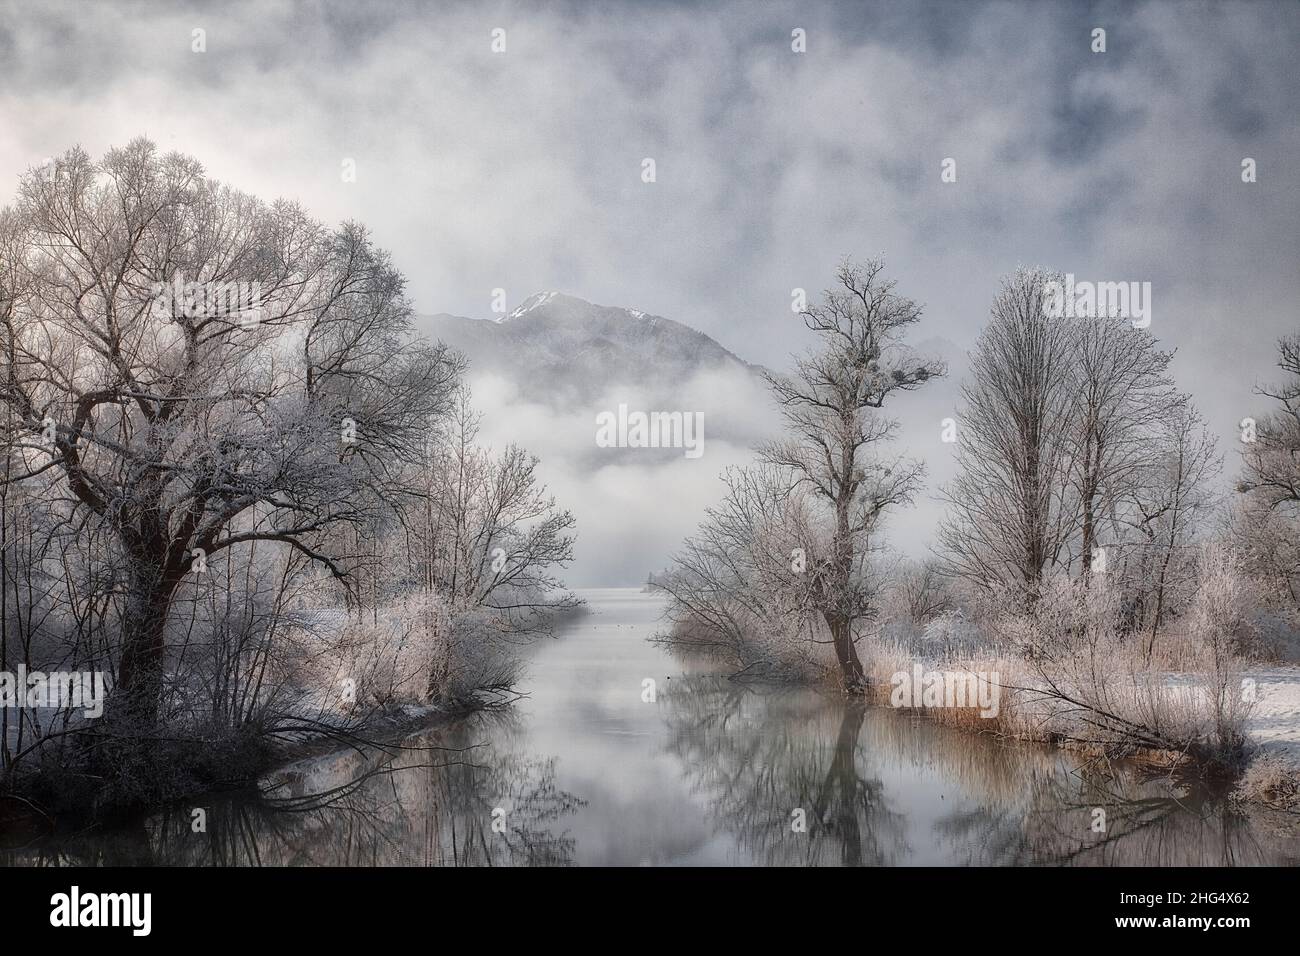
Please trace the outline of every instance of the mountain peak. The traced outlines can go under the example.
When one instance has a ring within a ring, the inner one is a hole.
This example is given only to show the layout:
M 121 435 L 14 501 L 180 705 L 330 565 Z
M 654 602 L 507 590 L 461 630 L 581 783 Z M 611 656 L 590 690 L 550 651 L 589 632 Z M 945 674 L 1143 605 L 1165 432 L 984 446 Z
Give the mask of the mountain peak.
M 518 319 L 538 310 L 553 317 L 562 316 L 570 318 L 589 317 L 599 314 L 604 315 L 607 319 L 616 317 L 620 313 L 636 320 L 651 319 L 651 325 L 655 324 L 654 319 L 645 312 L 637 309 L 600 306 L 581 298 L 556 291 L 535 292 L 510 313 L 495 320 L 499 324 Z
M 507 315 L 495 320 L 499 322 L 503 322 L 518 318 L 560 296 L 561 293 L 554 291 L 537 292 L 530 296 L 518 307 Z
M 612 390 L 629 388 L 662 389 L 669 382 L 685 382 L 701 371 L 727 369 L 755 375 L 759 372 L 704 333 L 679 322 L 634 309 L 600 305 L 553 290 L 532 294 L 510 313 L 495 319 L 473 319 L 443 314 L 427 317 L 429 334 L 462 353 L 476 370 L 497 372 L 519 384 L 521 394 L 543 402 L 557 402 L 561 393 L 574 402 L 603 400 Z

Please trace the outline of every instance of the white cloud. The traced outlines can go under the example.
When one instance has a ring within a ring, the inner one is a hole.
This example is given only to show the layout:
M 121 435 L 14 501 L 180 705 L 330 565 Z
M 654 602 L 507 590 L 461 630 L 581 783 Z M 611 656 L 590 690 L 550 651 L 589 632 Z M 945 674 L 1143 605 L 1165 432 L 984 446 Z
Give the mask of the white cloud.
M 1203 6 L 1158 2 L 1107 9 L 1109 53 L 1088 52 L 1091 12 L 1057 4 L 821 5 L 733 2 L 719 5 L 615 3 L 599 5 L 234 4 L 196 12 L 119 4 L 0 5 L 0 179 L 13 187 L 21 170 L 78 142 L 95 154 L 141 133 L 202 158 L 212 174 L 265 197 L 295 198 L 323 220 L 362 219 L 405 271 L 417 310 L 486 316 L 494 287 L 518 302 L 537 289 L 563 288 L 593 301 L 632 306 L 697 326 L 747 360 L 780 367 L 808 338 L 789 310 L 790 288 L 823 289 L 840 255 L 886 253 L 900 291 L 926 304 L 920 337 L 939 336 L 967 349 L 983 324 L 999 276 L 1023 261 L 1091 277 L 1153 281 L 1156 335 L 1179 350 L 1174 372 L 1221 430 L 1260 407 L 1250 386 L 1271 376 L 1272 340 L 1296 325 L 1300 126 L 1293 121 L 1300 80 L 1293 66 L 1300 11 L 1294 4 Z M 674 512 L 667 518 L 623 516 L 658 542 L 711 499 L 705 473 L 718 471 L 713 444 L 702 461 L 611 472 L 601 480 L 564 469 L 582 456 L 584 412 L 557 421 L 546 408 L 510 405 L 513 423 L 555 472 L 555 491 L 612 522 L 634 493 Z M 617 532 L 584 525 L 581 549 L 619 568 Z M 925 414 L 904 415 L 903 445 L 924 451 L 943 394 Z M 930 504 L 901 526 L 919 538 L 934 521 Z M 1239 161 L 1248 154 L 1259 162 L 1260 182 L 1240 184 Z M 808 53 L 789 52 L 791 24 L 808 29 Z M 958 184 L 939 183 L 939 160 L 958 159 Z M 490 29 L 507 28 L 507 53 L 490 53 Z M 208 53 L 190 52 L 190 30 L 207 29 Z M 357 160 L 358 182 L 340 182 L 341 158 Z M 657 159 L 658 182 L 639 181 L 644 156 Z M 509 395 L 479 394 L 488 409 L 510 403 Z M 631 491 L 614 494 L 613 474 Z

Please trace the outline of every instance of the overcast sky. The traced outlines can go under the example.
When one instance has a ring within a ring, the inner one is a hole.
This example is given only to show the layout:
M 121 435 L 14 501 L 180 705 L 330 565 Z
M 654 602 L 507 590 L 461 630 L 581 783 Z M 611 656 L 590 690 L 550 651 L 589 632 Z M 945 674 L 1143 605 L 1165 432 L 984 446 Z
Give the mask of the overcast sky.
M 1251 386 L 1272 377 L 1274 339 L 1300 326 L 1300 123 L 1300 3 L 634 3 L 323 4 L 0 4 L 0 204 L 10 200 L 23 169 L 79 143 L 94 155 L 141 134 L 201 158 L 212 175 L 266 198 L 293 197 L 324 220 L 361 219 L 406 273 L 417 311 L 489 316 L 493 288 L 505 288 L 510 308 L 542 288 L 672 317 L 706 331 L 745 359 L 779 367 L 808 341 L 789 307 L 792 287 L 824 288 L 840 256 L 884 253 L 901 289 L 927 308 L 918 336 L 969 348 L 983 323 L 999 276 L 1021 264 L 1041 264 L 1088 279 L 1152 282 L 1152 332 L 1178 353 L 1173 370 L 1230 448 L 1236 421 L 1261 409 Z M 1258 183 L 1241 182 L 1242 158 L 1257 160 Z M 957 182 L 941 183 L 941 162 L 956 159 Z M 1106 53 L 1091 52 L 1093 28 L 1106 29 Z M 792 29 L 806 30 L 806 53 L 791 51 Z M 341 181 L 343 159 L 356 161 L 356 183 Z M 656 183 L 641 180 L 645 157 L 656 160 Z M 505 53 L 491 51 L 493 29 L 505 29 Z M 194 29 L 205 30 L 206 53 L 192 52 Z

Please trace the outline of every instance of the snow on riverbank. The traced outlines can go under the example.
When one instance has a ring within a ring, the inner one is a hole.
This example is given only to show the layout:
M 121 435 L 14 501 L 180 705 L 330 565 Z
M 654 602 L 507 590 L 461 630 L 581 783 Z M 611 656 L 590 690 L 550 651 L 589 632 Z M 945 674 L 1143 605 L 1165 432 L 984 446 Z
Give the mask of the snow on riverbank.
M 1255 681 L 1256 702 L 1246 721 L 1246 730 L 1252 742 L 1259 746 L 1261 754 L 1276 756 L 1300 771 L 1300 667 L 1279 667 L 1271 669 L 1247 671 L 1242 677 Z
M 1279 809 L 1300 813 L 1300 668 L 1291 667 L 1248 670 L 1242 678 L 1254 681 L 1255 703 L 1245 721 L 1245 731 L 1256 748 L 1235 792 L 1241 799 L 1267 804 Z

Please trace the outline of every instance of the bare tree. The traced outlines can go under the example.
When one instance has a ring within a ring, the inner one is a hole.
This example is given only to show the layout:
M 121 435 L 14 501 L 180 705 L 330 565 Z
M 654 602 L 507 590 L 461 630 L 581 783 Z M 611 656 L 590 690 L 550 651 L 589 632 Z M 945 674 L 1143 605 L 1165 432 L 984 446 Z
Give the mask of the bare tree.
M 1149 522 L 1186 508 L 1205 475 L 1204 448 L 1190 449 L 1195 422 L 1186 419 L 1188 398 L 1176 392 L 1167 371 L 1173 354 L 1158 349 L 1152 336 L 1120 316 L 1057 317 L 1045 308 L 1048 284 L 1060 277 L 1040 269 L 1022 269 L 1005 281 L 973 355 L 971 377 L 963 386 L 964 411 L 958 453 L 958 476 L 943 495 L 952 509 L 940 533 L 947 570 L 986 588 L 1010 590 L 1031 599 L 1048 569 L 1073 569 L 1077 555 L 1085 583 L 1094 572 L 1094 555 L 1102 544 L 1120 543 L 1128 528 L 1142 526 L 1144 506 Z M 1153 451 L 1171 444 L 1195 459 L 1182 461 L 1173 488 L 1155 475 Z M 1140 502 L 1138 492 L 1150 481 L 1159 501 Z M 1181 438 L 1164 434 L 1170 423 L 1183 422 Z
M 1260 581 L 1273 602 L 1293 613 L 1300 609 L 1300 332 L 1280 339 L 1278 365 L 1288 376 L 1280 385 L 1259 387 L 1257 392 L 1276 401 L 1279 407 L 1254 423 L 1253 435 L 1243 422 L 1243 472 L 1236 487 L 1243 499 L 1232 517 L 1232 529 L 1243 550 L 1249 571 Z
M 1167 372 L 1173 353 L 1160 351 L 1148 330 L 1134 328 L 1125 317 L 1100 315 L 1065 319 L 1071 324 L 1069 369 L 1072 404 L 1069 459 L 1071 480 L 1080 511 L 1080 556 L 1085 577 L 1091 576 L 1101 523 L 1109 518 L 1114 532 L 1118 526 L 1118 511 L 1149 462 L 1153 431 L 1188 399 L 1175 393 Z
M 1258 388 L 1259 393 L 1276 401 L 1281 406 L 1256 423 L 1255 441 L 1247 441 L 1244 448 L 1245 472 L 1238 486 L 1239 491 L 1251 493 L 1275 510 L 1300 503 L 1300 332 L 1280 339 L 1278 365 L 1290 378 L 1278 386 Z
M 827 643 L 825 623 L 817 609 L 817 582 L 805 571 L 829 550 L 829 537 L 814 513 L 809 490 L 792 486 L 789 470 L 761 462 L 753 467 L 728 469 L 721 478 L 727 490 L 720 502 L 708 509 L 705 520 L 674 557 L 673 568 L 656 582 L 671 597 L 674 628 L 661 641 L 729 659 L 742 672 L 766 678 L 803 678 L 819 671 L 818 645 Z
M 428 437 L 424 457 L 415 471 L 412 486 L 419 493 L 402 514 L 415 587 L 442 596 L 451 618 L 428 683 L 431 694 L 444 684 L 462 641 L 488 641 L 493 635 L 508 639 L 548 630 L 556 613 L 579 605 L 555 574 L 573 559 L 575 517 L 558 506 L 537 474 L 538 459 L 512 444 L 499 454 L 477 444 L 480 417 L 471 407 L 469 389 L 461 386 L 454 398 L 452 411 Z M 477 614 L 484 628 L 469 625 Z
M 1125 513 L 1137 537 L 1138 551 L 1133 600 L 1133 624 L 1147 632 L 1146 654 L 1149 659 L 1169 608 L 1170 589 L 1176 582 L 1182 599 L 1190 598 L 1187 585 L 1195 578 L 1196 567 L 1192 544 L 1217 502 L 1210 485 L 1223 467 L 1214 438 L 1186 396 L 1180 396 L 1177 404 L 1157 421 L 1157 432 L 1134 479 Z
M 1076 411 L 1072 378 L 1072 329 L 1044 311 L 1044 287 L 1054 276 L 1042 270 L 1021 269 L 1004 281 L 991 309 L 991 319 L 973 351 L 969 377 L 962 385 L 964 409 L 960 422 L 956 480 L 942 494 L 951 509 L 940 531 L 945 570 L 985 588 L 1007 588 L 1032 596 L 1048 568 L 1068 562 L 1068 543 L 1080 524 L 1077 495 L 1069 480 Z
M 895 575 L 896 586 L 903 605 L 907 612 L 909 622 L 916 627 L 922 627 L 935 618 L 954 609 L 957 603 L 951 590 L 951 579 L 947 578 L 936 561 L 927 560 L 922 562 L 908 562 L 901 566 Z
M 80 148 L 23 177 L 16 209 L 17 253 L 7 258 L 6 303 L 0 310 L 0 372 L 6 416 L 17 425 L 6 437 L 25 461 L 19 482 L 53 470 L 72 503 L 110 525 L 126 562 L 127 580 L 115 698 L 120 710 L 152 726 L 162 701 L 167 616 L 180 582 L 206 556 L 255 541 L 278 541 L 343 576 L 346 567 L 325 549 L 331 530 L 381 507 L 403 464 L 416 461 L 431 417 L 444 407 L 459 370 L 443 350 L 412 342 L 403 279 L 359 225 L 328 230 L 290 203 L 267 204 L 207 178 L 197 160 L 177 154 L 159 155 L 152 142 L 137 140 L 94 163 Z M 185 281 L 220 291 L 237 282 L 257 293 L 239 314 L 201 304 L 189 293 L 170 303 L 159 292 Z
M 868 560 L 881 519 L 888 510 L 909 502 L 924 472 L 921 464 L 883 456 L 881 450 L 895 434 L 897 422 L 881 413 L 886 402 L 897 393 L 914 390 L 947 370 L 941 362 L 920 358 L 904 343 L 904 334 L 921 316 L 920 306 L 894 292 L 895 282 L 884 278 L 884 261 L 874 258 L 863 263 L 843 262 L 837 273 L 838 284 L 801 315 L 807 327 L 818 336 L 818 347 L 796 360 L 793 375 L 766 375 L 784 417 L 789 437 L 761 449 L 763 460 L 790 470 L 796 487 L 806 488 L 833 523 L 828 554 L 818 555 L 809 570 L 816 585 L 817 605 L 829 628 L 845 686 L 854 689 L 864 684 L 864 671 L 856 650 L 855 625 L 874 612 Z
M 571 511 L 560 509 L 537 473 L 538 459 L 514 444 L 497 454 L 477 443 L 480 416 L 471 409 L 469 390 L 459 388 L 452 412 L 428 444 L 429 457 L 423 462 L 425 490 L 425 538 L 420 554 L 434 587 L 446 595 L 456 608 L 487 608 L 501 615 L 513 631 L 542 626 L 547 612 L 575 605 L 554 573 L 572 561 L 575 519 Z

